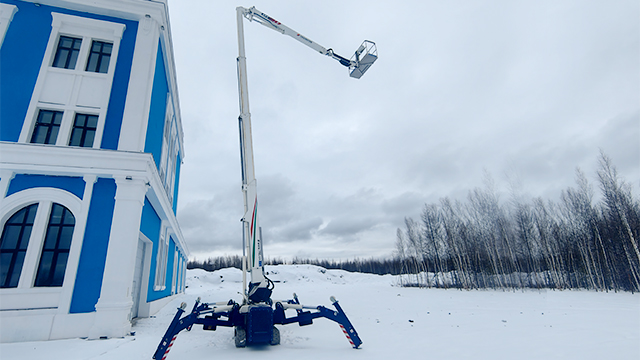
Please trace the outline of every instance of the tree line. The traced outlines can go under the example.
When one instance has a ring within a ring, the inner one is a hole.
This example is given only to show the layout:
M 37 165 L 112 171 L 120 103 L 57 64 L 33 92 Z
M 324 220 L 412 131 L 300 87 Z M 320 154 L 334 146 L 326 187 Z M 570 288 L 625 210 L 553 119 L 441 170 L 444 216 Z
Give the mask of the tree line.
M 403 267 L 399 258 L 380 259 L 372 258 L 365 259 L 337 260 L 311 259 L 295 257 L 291 260 L 287 260 L 280 258 L 268 258 L 264 261 L 266 265 L 314 265 L 322 267 L 326 269 L 337 269 L 355 272 L 383 275 L 387 274 L 400 275 Z M 199 268 L 209 271 L 213 271 L 225 268 L 232 268 L 242 269 L 242 258 L 237 255 L 226 255 L 228 256 L 213 257 L 203 261 L 199 261 L 196 259 L 188 261 L 187 266 L 188 269 Z
M 407 286 L 474 288 L 581 288 L 605 291 L 613 290 L 640 291 L 640 202 L 632 194 L 630 185 L 619 176 L 609 157 L 600 153 L 597 177 L 601 196 L 599 201 L 594 204 L 594 190 L 582 171 L 576 169 L 576 186 L 562 190 L 559 203 L 536 198 L 528 200 L 513 190 L 507 202 L 501 202 L 492 181 L 486 181 L 484 188 L 477 188 L 469 192 L 466 203 L 445 198 L 434 204 L 425 204 L 419 220 L 405 218 L 405 228 L 397 230 L 396 257 L 402 260 L 402 273 L 412 275 L 403 277 L 403 283 Z
M 447 197 L 440 199 L 438 203 L 425 204 L 418 220 L 409 217 L 405 218 L 404 229 L 397 229 L 396 250 L 392 257 L 383 259 L 326 260 L 294 258 L 289 261 L 278 258 L 265 260 L 266 265 L 295 264 L 309 264 L 331 269 L 340 269 L 355 272 L 400 275 L 401 286 L 469 288 L 525 288 L 592 289 L 602 291 L 640 291 L 640 201 L 633 196 L 630 184 L 620 177 L 610 158 L 602 152 L 598 159 L 597 182 L 600 196 L 594 201 L 595 191 L 580 168 L 576 170 L 576 185 L 561 191 L 559 202 L 547 201 L 539 197 L 528 200 L 514 188 L 506 200 L 501 200 L 493 182 L 488 176 L 483 187 L 470 190 L 465 201 L 455 201 Z M 195 260 L 189 261 L 188 268 L 202 268 L 209 271 L 230 267 L 241 269 L 242 257 L 235 255 L 211 258 L 201 262 Z

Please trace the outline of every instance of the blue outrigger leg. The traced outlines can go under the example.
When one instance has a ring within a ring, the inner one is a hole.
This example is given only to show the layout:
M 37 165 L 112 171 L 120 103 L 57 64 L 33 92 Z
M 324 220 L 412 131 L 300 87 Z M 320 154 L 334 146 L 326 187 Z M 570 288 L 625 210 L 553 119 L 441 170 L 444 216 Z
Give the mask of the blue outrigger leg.
M 362 342 L 358 334 L 336 299 L 331 297 L 335 311 L 323 306 L 311 307 L 301 305 L 294 293 L 294 299 L 285 301 L 277 301 L 274 305 L 262 303 L 258 304 L 241 305 L 232 300 L 226 303 L 200 303 L 200 299 L 196 300 L 192 310 L 188 315 L 184 316 L 186 304 L 182 303 L 158 346 L 152 359 L 159 360 L 165 360 L 179 332 L 185 329 L 190 330 L 194 324 L 203 325 L 203 330 L 215 331 L 218 326 L 235 327 L 236 347 L 243 347 L 247 345 L 268 343 L 276 346 L 280 341 L 279 330 L 273 326 L 297 323 L 301 326 L 311 325 L 314 319 L 323 317 L 338 323 L 353 348 L 359 348 Z M 285 310 L 296 309 L 296 316 L 286 317 Z

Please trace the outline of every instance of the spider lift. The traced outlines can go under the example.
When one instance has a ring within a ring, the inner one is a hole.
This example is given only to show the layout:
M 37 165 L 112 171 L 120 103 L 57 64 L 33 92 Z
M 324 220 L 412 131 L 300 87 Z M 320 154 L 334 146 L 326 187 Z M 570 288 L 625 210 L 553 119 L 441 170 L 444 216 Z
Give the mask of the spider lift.
M 334 310 L 321 306 L 305 306 L 300 303 L 296 294 L 289 300 L 272 300 L 271 296 L 274 286 L 273 282 L 265 276 L 263 258 L 262 235 L 258 220 L 257 203 L 257 187 L 254 170 L 251 130 L 251 116 L 249 110 L 246 62 L 244 41 L 243 18 L 256 22 L 293 38 L 315 50 L 336 60 L 348 69 L 351 77 L 359 79 L 378 58 L 376 44 L 366 39 L 349 60 L 337 54 L 331 49 L 325 48 L 253 7 L 249 8 L 236 7 L 239 55 L 237 59 L 240 106 L 239 122 L 242 172 L 242 191 L 244 196 L 243 237 L 243 299 L 241 304 L 233 301 L 214 303 L 202 303 L 198 297 L 190 313 L 184 316 L 186 304 L 182 303 L 153 356 L 157 360 L 165 359 L 179 332 L 185 329 L 190 330 L 194 324 L 203 325 L 203 330 L 216 330 L 217 326 L 233 327 L 236 348 L 256 344 L 278 345 L 280 341 L 279 330 L 274 325 L 283 325 L 297 323 L 301 326 L 310 325 L 314 319 L 323 317 L 338 323 L 352 346 L 356 349 L 363 343 L 335 297 L 330 297 Z M 295 310 L 296 315 L 289 317 L 284 312 L 289 309 Z M 247 288 L 247 271 L 250 277 Z

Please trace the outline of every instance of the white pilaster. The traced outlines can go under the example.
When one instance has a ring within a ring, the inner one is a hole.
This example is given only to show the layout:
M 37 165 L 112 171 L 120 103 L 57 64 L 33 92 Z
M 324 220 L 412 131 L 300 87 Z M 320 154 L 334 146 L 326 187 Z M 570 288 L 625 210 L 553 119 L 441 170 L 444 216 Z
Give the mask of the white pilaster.
M 122 124 L 118 146 L 118 150 L 133 151 L 144 151 L 146 132 L 152 91 L 159 37 L 159 24 L 152 16 L 147 14 L 140 22 L 136 41 L 125 107 L 123 115 Z
M 96 316 L 94 324 L 89 334 L 89 338 L 112 337 L 123 337 L 130 332 L 131 324 L 129 319 L 132 302 L 131 288 L 135 264 L 135 259 L 143 205 L 147 189 L 144 180 L 127 178 L 116 178 L 116 191 L 114 211 L 100 297 L 96 306 Z
M 15 5 L 4 4 L 0 4 L 0 48 L 2 44 L 7 30 L 9 25 L 18 9 Z
M 82 178 L 85 182 L 85 189 L 83 195 L 81 212 L 74 214 L 76 222 L 75 223 L 73 238 L 71 245 L 62 291 L 60 299 L 60 304 L 58 308 L 58 315 L 65 315 L 69 313 L 70 306 L 80 258 L 88 218 L 88 214 L 94 186 L 97 180 L 97 176 L 93 175 L 86 175 Z

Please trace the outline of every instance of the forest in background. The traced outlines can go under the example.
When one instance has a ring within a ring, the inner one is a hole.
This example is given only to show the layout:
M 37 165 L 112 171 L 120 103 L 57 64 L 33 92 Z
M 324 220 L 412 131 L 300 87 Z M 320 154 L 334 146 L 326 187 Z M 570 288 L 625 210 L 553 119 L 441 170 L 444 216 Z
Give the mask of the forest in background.
M 368 273 L 401 275 L 402 286 L 447 287 L 467 289 L 492 288 L 530 288 L 591 289 L 601 291 L 640 291 L 640 201 L 633 196 L 630 185 L 619 176 L 610 158 L 601 152 L 596 174 L 599 196 L 596 202 L 594 188 L 580 168 L 576 170 L 576 185 L 563 190 L 557 203 L 539 198 L 528 199 L 514 188 L 510 189 L 508 199 L 502 201 L 491 178 L 487 177 L 483 188 L 476 188 L 469 192 L 466 201 L 455 201 L 445 197 L 437 203 L 425 204 L 419 219 L 405 218 L 405 227 L 397 230 L 396 251 L 390 259 L 359 259 L 340 261 L 295 258 L 290 261 L 279 259 L 265 259 L 267 265 L 288 264 L 312 264 L 327 268 Z M 189 261 L 188 268 L 201 268 L 210 271 L 228 267 L 241 268 L 241 256 L 227 256 L 200 261 Z

